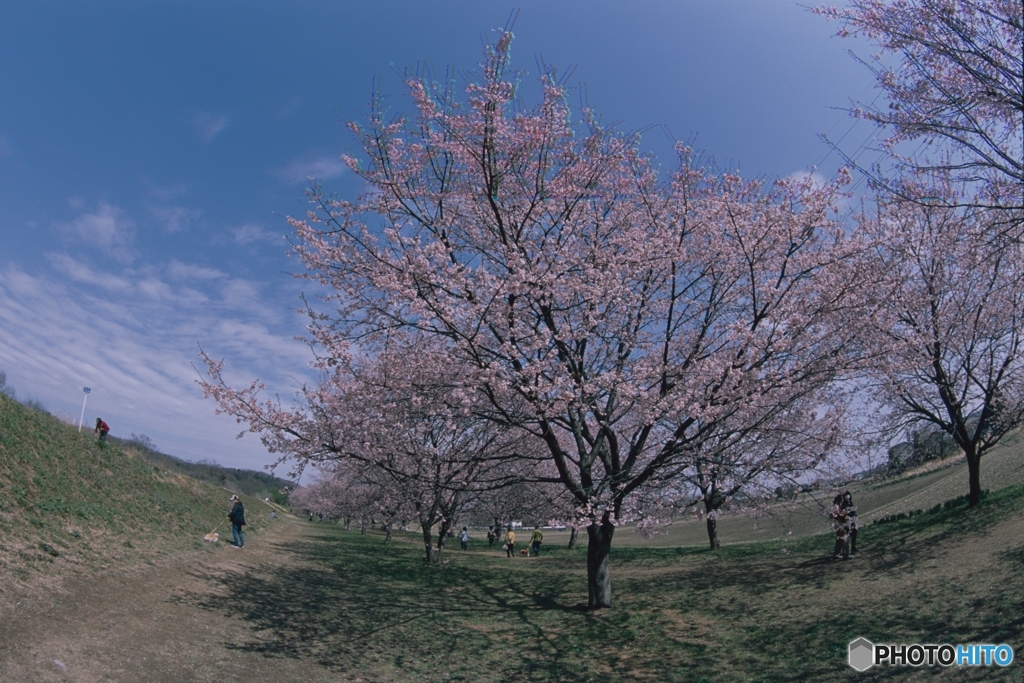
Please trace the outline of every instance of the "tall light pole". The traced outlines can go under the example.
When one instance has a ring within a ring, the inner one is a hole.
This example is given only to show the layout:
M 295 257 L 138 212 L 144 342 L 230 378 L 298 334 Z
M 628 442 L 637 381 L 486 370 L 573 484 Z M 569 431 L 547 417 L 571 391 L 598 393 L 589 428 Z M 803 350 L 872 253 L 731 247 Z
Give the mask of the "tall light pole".
M 91 388 L 87 387 L 83 387 L 84 396 L 83 401 L 83 406 L 80 418 L 80 422 L 78 431 L 81 432 L 83 422 L 86 403 L 89 393 L 91 393 Z

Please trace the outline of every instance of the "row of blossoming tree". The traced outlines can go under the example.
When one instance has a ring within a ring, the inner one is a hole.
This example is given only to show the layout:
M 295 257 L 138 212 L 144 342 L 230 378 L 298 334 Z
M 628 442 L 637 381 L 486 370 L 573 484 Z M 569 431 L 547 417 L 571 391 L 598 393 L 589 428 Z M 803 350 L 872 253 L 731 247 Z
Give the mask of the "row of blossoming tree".
M 837 220 L 847 174 L 824 186 L 807 181 L 751 181 L 713 167 L 682 146 L 671 174 L 660 176 L 633 136 L 602 128 L 587 111 L 575 122 L 554 76 L 545 75 L 540 105 L 524 109 L 508 66 L 512 35 L 504 31 L 488 51 L 478 77 L 460 98 L 450 85 L 409 80 L 415 115 L 391 118 L 378 100 L 366 125 L 351 124 L 363 153 L 345 159 L 370 189 L 352 202 L 331 197 L 315 185 L 307 217 L 293 220 L 296 252 L 310 279 L 323 286 L 325 305 L 309 307 L 310 337 L 321 379 L 288 405 L 261 397 L 262 384 L 231 388 L 212 359 L 205 391 L 281 456 L 317 466 L 390 519 L 418 520 L 429 559 L 435 527 L 442 536 L 469 505 L 484 506 L 512 488 L 587 531 L 588 606 L 608 607 L 612 600 L 608 563 L 615 527 L 626 520 L 645 525 L 670 508 L 702 506 L 712 548 L 719 546 L 714 518 L 731 499 L 749 499 L 818 470 L 842 443 L 849 389 L 869 382 L 888 408 L 893 425 L 928 420 L 950 433 L 969 456 L 972 504 L 978 500 L 978 459 L 1022 418 L 1024 370 L 1019 342 L 1024 275 L 1019 235 L 1006 229 L 1008 208 L 987 202 L 959 201 L 973 185 L 940 168 L 922 189 L 904 177 L 852 226 Z
M 850 114 L 876 124 L 882 134 L 883 162 L 864 169 L 876 194 L 875 209 L 859 217 L 857 228 L 870 249 L 868 256 L 882 272 L 871 315 L 859 314 L 865 337 L 864 372 L 886 414 L 889 435 L 924 425 L 950 436 L 966 456 L 969 474 L 968 502 L 975 506 L 981 497 L 980 458 L 1024 420 L 1024 359 L 1022 353 L 1024 294 L 1024 4 L 1015 0 L 852 0 L 844 9 L 822 7 L 815 11 L 840 24 L 839 36 L 864 36 L 878 47 L 878 54 L 864 63 L 873 71 L 883 98 L 881 105 L 855 105 Z

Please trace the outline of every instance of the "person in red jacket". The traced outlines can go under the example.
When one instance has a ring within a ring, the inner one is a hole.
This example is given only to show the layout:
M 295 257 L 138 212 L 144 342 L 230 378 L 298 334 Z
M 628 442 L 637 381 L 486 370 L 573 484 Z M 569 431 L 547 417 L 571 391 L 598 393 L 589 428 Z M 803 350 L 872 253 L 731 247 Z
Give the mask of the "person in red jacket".
M 98 438 L 98 442 L 104 442 L 110 430 L 109 426 L 101 418 L 97 417 L 94 432 Z

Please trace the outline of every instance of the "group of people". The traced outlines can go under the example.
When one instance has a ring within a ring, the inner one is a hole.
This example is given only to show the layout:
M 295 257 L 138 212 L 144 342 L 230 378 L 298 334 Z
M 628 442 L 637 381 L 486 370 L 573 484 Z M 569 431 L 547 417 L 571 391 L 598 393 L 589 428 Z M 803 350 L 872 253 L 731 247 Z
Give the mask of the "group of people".
M 540 550 L 543 538 L 543 534 L 539 527 L 534 527 L 531 537 L 528 554 L 535 557 L 540 555 Z M 506 551 L 506 557 L 515 557 L 515 548 L 516 536 L 511 526 L 506 530 L 505 541 L 503 547 Z
M 832 559 L 848 559 L 856 553 L 856 542 L 858 527 L 857 509 L 852 500 L 852 494 L 848 490 L 835 496 L 832 503 L 829 507 L 829 515 L 832 521 L 836 537 L 833 550 Z
M 502 549 L 506 551 L 506 557 L 515 557 L 516 536 L 512 526 L 510 524 L 505 533 Z M 543 539 L 543 533 L 539 527 L 534 527 L 530 540 L 529 554 L 533 556 L 539 556 Z M 500 530 L 493 525 L 488 527 L 487 536 L 489 548 L 493 548 L 499 536 Z M 460 539 L 462 550 L 467 550 L 469 538 L 468 529 L 464 526 L 460 535 Z

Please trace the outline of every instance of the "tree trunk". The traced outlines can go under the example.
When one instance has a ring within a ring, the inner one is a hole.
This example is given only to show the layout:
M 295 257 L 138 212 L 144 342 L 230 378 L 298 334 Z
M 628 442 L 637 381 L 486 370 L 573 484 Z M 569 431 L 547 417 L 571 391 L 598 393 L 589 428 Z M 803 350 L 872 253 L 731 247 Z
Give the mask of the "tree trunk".
M 969 488 L 968 501 L 969 507 L 975 507 L 980 501 L 981 494 L 980 479 L 980 458 L 974 453 L 973 450 L 966 453 L 968 466 L 969 482 Z
M 436 547 L 436 552 L 434 556 L 434 561 L 440 562 L 442 551 L 449 531 L 453 525 L 445 517 L 441 522 L 439 530 L 438 541 Z
M 707 524 L 707 528 L 711 551 L 720 549 L 720 544 L 716 529 L 717 523 L 716 519 L 710 516 L 706 520 Z
M 574 526 L 571 528 L 570 537 L 568 545 L 568 550 L 573 550 L 576 545 L 578 534 L 578 528 Z
M 432 542 L 431 525 L 424 523 L 420 525 L 422 529 L 426 556 L 425 561 L 429 564 L 431 560 L 433 551 Z
M 611 608 L 612 596 L 611 584 L 608 565 L 611 543 L 614 531 L 614 526 L 606 516 L 600 523 L 594 522 L 587 527 L 588 537 L 587 571 L 588 575 L 588 609 Z

